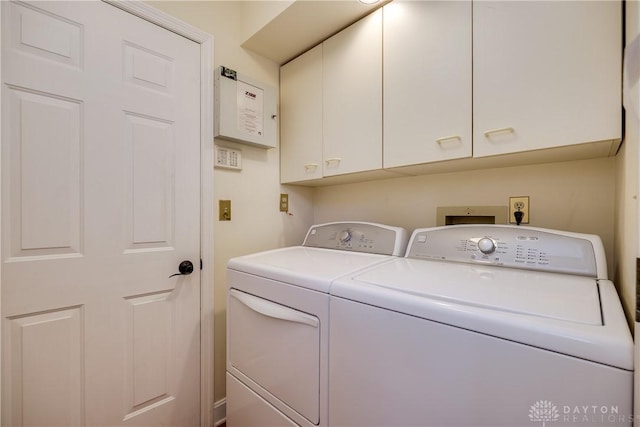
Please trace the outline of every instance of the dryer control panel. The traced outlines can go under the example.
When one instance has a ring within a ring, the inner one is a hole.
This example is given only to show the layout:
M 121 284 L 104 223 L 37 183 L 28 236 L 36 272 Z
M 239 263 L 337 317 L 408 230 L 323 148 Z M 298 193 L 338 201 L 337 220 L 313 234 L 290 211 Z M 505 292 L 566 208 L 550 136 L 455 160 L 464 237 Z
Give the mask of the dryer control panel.
M 596 235 L 572 233 L 555 230 L 527 227 L 492 225 L 462 225 L 439 227 L 415 230 L 410 241 L 407 257 L 485 264 L 523 269 L 580 275 L 607 279 L 606 259 L 601 239 Z
M 406 249 L 409 235 L 405 229 L 381 224 L 362 222 L 336 222 L 316 225 L 310 228 L 304 241 L 303 246 L 360 252 L 399 256 L 404 256 Z

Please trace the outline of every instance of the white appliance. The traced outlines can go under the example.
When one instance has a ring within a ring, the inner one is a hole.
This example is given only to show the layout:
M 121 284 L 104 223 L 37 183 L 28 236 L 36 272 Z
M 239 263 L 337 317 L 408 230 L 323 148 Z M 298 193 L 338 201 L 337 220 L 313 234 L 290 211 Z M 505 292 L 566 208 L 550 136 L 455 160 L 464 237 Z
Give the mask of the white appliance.
M 630 426 L 632 422 L 633 343 L 614 284 L 608 280 L 604 250 L 598 236 L 524 227 L 472 225 L 414 230 L 406 256 L 336 280 L 331 286 L 330 313 L 330 372 L 329 425 L 334 426 Z
M 231 259 L 228 264 L 227 359 L 227 423 L 228 427 L 269 426 L 328 426 L 328 380 L 329 288 L 333 280 L 348 273 L 391 260 L 404 254 L 408 239 L 406 230 L 379 224 L 356 222 L 341 222 L 311 226 L 302 246 L 283 248 Z

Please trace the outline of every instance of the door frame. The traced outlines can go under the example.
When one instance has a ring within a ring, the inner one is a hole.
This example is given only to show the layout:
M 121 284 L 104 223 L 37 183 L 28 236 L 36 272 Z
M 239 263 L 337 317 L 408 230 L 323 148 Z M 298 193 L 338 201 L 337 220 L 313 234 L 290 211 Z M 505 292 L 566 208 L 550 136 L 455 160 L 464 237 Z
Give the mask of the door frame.
M 201 205 L 200 254 L 202 265 L 200 277 L 200 332 L 201 354 L 200 381 L 201 385 L 200 402 L 200 426 L 205 427 L 213 425 L 213 408 L 214 404 L 213 381 L 214 364 L 213 337 L 214 282 L 213 265 L 213 181 L 214 160 L 213 133 L 213 36 L 172 16 L 158 10 L 140 0 L 100 0 L 113 6 L 186 38 L 200 45 L 200 141 L 201 171 L 200 180 L 201 190 L 200 201 Z M 2 82 L 2 66 L 0 58 L 0 82 Z M 2 8 L 0 8 L 0 22 L 2 22 Z M 0 120 L 0 136 L 3 125 Z M 0 33 L 0 46 L 3 41 Z M 0 118 L 2 112 L 0 102 Z M 0 296 L 2 287 L 0 282 Z M 2 314 L 0 305 L 0 319 Z

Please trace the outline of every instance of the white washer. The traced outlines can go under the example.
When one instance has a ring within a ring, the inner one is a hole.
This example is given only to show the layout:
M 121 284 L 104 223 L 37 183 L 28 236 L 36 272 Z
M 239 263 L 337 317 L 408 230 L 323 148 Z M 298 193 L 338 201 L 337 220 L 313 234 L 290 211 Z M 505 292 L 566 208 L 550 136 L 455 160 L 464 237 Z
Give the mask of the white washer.
M 284 248 L 231 259 L 228 264 L 227 359 L 227 423 L 228 427 L 301 426 L 328 426 L 328 380 L 329 288 L 333 280 L 348 273 L 388 261 L 404 254 L 409 236 L 405 229 L 385 225 L 359 222 L 340 222 L 317 225 L 310 228 L 302 246 Z
M 350 426 L 632 426 L 633 341 L 614 285 L 608 280 L 604 250 L 598 236 L 522 227 L 473 225 L 420 229 L 413 232 L 406 258 L 399 258 L 334 281 L 330 290 L 330 375 L 329 422 L 332 427 Z

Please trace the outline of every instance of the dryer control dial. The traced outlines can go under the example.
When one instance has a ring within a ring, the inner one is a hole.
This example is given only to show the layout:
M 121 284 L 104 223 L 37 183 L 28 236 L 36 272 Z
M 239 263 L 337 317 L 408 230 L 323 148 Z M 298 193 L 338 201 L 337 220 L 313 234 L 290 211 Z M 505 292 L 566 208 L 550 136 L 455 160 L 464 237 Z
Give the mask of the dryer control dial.
M 490 254 L 496 251 L 496 246 L 495 242 L 491 239 L 487 237 L 483 237 L 478 241 L 477 246 L 478 244 L 478 249 L 484 254 Z
M 345 243 L 347 243 L 351 240 L 352 236 L 350 231 L 348 230 L 343 230 L 340 234 L 339 238 L 340 242 Z

